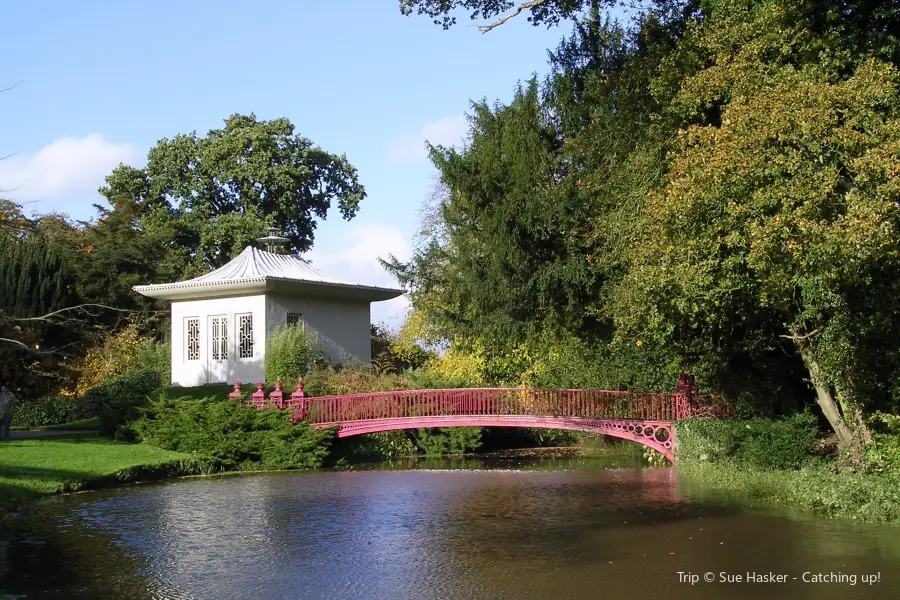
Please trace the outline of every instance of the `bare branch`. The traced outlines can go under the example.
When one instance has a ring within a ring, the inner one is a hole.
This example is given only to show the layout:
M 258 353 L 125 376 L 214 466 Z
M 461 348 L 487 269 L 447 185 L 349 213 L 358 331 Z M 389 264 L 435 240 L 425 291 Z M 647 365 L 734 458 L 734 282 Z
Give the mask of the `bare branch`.
M 0 89 L 0 93 L 3 93 L 8 91 L 16 87 L 21 84 L 25 80 L 20 80 L 20 81 L 10 86 Z
M 0 337 L 0 344 L 5 343 L 11 344 L 20 347 L 24 349 L 30 353 L 40 355 L 50 355 L 58 352 L 53 350 L 46 351 L 48 350 L 42 351 L 38 348 L 34 348 L 20 341 L 8 338 Z
M 495 22 L 487 25 L 479 25 L 478 30 L 483 34 L 488 32 L 502 25 L 511 19 L 519 15 L 524 10 L 534 8 L 546 2 L 548 0 L 531 0 L 520 4 L 519 4 L 512 13 L 504 16 Z
M 91 316 L 95 316 L 87 312 L 86 308 L 97 308 L 119 312 L 140 312 L 139 310 L 131 309 L 122 309 L 100 304 L 87 303 L 70 307 L 66 307 L 40 316 L 32 317 L 16 317 L 0 314 L 0 317 L 4 318 L 10 321 L 24 322 L 33 321 L 48 321 L 53 317 L 74 311 L 78 311 L 82 310 Z
M 788 339 L 796 342 L 799 341 L 803 341 L 808 339 L 821 332 L 821 328 L 817 328 L 809 333 L 801 336 L 785 335 L 779 335 L 780 338 Z

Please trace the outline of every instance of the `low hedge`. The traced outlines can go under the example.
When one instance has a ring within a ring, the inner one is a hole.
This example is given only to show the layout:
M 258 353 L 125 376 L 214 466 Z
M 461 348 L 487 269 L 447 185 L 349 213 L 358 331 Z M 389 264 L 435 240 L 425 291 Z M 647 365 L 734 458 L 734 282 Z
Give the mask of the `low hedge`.
M 40 427 L 68 422 L 73 404 L 70 399 L 58 396 L 48 396 L 30 400 L 18 401 L 13 411 L 14 424 L 23 427 Z
M 328 455 L 333 432 L 313 429 L 302 424 L 292 425 L 290 411 L 262 410 L 242 405 L 235 400 L 210 398 L 198 399 L 176 398 L 161 393 L 156 397 L 137 409 L 138 416 L 120 428 L 119 436 L 144 442 L 164 449 L 189 453 L 207 459 L 220 470 L 271 470 L 316 468 L 321 466 Z

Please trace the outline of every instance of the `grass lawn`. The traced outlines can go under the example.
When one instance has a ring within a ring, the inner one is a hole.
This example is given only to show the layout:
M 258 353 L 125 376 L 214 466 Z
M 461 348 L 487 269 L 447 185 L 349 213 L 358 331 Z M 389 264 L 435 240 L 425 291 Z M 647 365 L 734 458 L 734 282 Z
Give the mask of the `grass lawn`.
M 130 479 L 123 473 L 136 467 L 153 467 L 186 459 L 190 455 L 164 450 L 147 445 L 118 443 L 105 438 L 80 436 L 70 437 L 56 437 L 0 442 L 0 511 L 12 508 L 32 498 L 61 491 L 74 490 L 104 479 Z

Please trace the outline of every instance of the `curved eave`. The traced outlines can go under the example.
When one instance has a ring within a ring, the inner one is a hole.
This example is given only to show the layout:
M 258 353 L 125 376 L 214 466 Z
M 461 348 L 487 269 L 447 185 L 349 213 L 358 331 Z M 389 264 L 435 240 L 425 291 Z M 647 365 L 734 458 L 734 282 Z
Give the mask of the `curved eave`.
M 314 282 L 266 277 L 236 281 L 224 282 L 182 283 L 134 286 L 134 291 L 148 297 L 171 301 L 204 299 L 221 297 L 242 296 L 269 293 L 279 293 L 295 295 L 304 295 L 373 302 L 388 300 L 401 296 L 405 291 L 396 289 L 324 282 Z

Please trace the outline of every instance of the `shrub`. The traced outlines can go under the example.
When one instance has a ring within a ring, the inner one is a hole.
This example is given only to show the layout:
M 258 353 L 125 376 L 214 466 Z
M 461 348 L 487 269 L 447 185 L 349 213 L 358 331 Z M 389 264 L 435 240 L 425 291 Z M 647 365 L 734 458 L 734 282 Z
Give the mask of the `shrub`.
M 159 373 L 149 370 L 137 370 L 120 375 L 89 389 L 77 401 L 76 410 L 72 418 L 78 419 L 99 416 L 101 433 L 105 435 L 116 435 L 118 428 L 138 416 L 137 407 L 146 404 L 148 395 L 161 386 Z
M 139 409 L 140 416 L 127 426 L 135 438 L 165 449 L 191 453 L 211 459 L 220 470 L 291 469 L 320 467 L 327 455 L 333 433 L 313 429 L 303 424 L 293 425 L 288 411 L 260 410 L 242 405 L 232 399 L 222 400 L 210 397 L 198 400 L 172 399 L 163 392 Z
M 877 412 L 869 420 L 869 424 L 872 430 L 872 441 L 867 450 L 867 459 L 870 469 L 878 471 L 887 470 L 900 470 L 900 415 Z
M 355 462 L 372 462 L 414 456 L 416 452 L 416 448 L 408 432 L 404 430 L 382 432 L 348 438 L 338 439 L 333 448 L 332 461 L 340 464 L 346 461 Z
M 157 342 L 151 339 L 146 339 L 140 347 L 138 353 L 138 358 L 140 369 L 157 372 L 163 384 L 167 384 L 172 381 L 171 376 L 171 348 L 169 342 Z
M 415 435 L 415 446 L 426 455 L 464 454 L 473 452 L 481 448 L 482 442 L 482 427 L 450 427 L 437 429 L 419 429 Z
M 73 405 L 72 400 L 59 396 L 48 396 L 20 402 L 14 407 L 13 416 L 16 425 L 27 427 L 39 427 L 58 424 L 67 422 Z
M 130 324 L 119 331 L 107 335 L 99 345 L 90 349 L 76 368 L 80 371 L 74 395 L 79 396 L 85 394 L 87 390 L 124 373 L 141 368 L 140 349 L 147 343 L 147 338 L 141 337 L 137 324 Z
M 304 379 L 304 389 L 307 395 L 314 397 L 365 393 L 413 389 L 408 380 L 398 375 L 384 374 L 378 374 L 369 369 L 360 368 L 356 369 L 336 369 L 330 366 L 313 368 Z
M 812 457 L 818 443 L 817 420 L 810 412 L 802 412 L 785 419 L 712 420 L 689 419 L 676 424 L 677 445 L 677 457 L 680 462 L 703 462 L 724 463 L 731 462 L 762 469 L 797 469 L 809 462 Z
M 276 330 L 266 341 L 265 365 L 265 373 L 266 379 L 270 384 L 279 378 L 285 383 L 296 382 L 298 377 L 305 376 L 314 365 L 325 360 L 325 351 L 317 335 L 307 331 L 302 324 L 284 326 Z
M 406 380 L 412 389 L 452 389 L 469 387 L 466 381 L 461 379 L 448 379 L 433 371 L 420 368 L 403 372 L 401 377 Z

